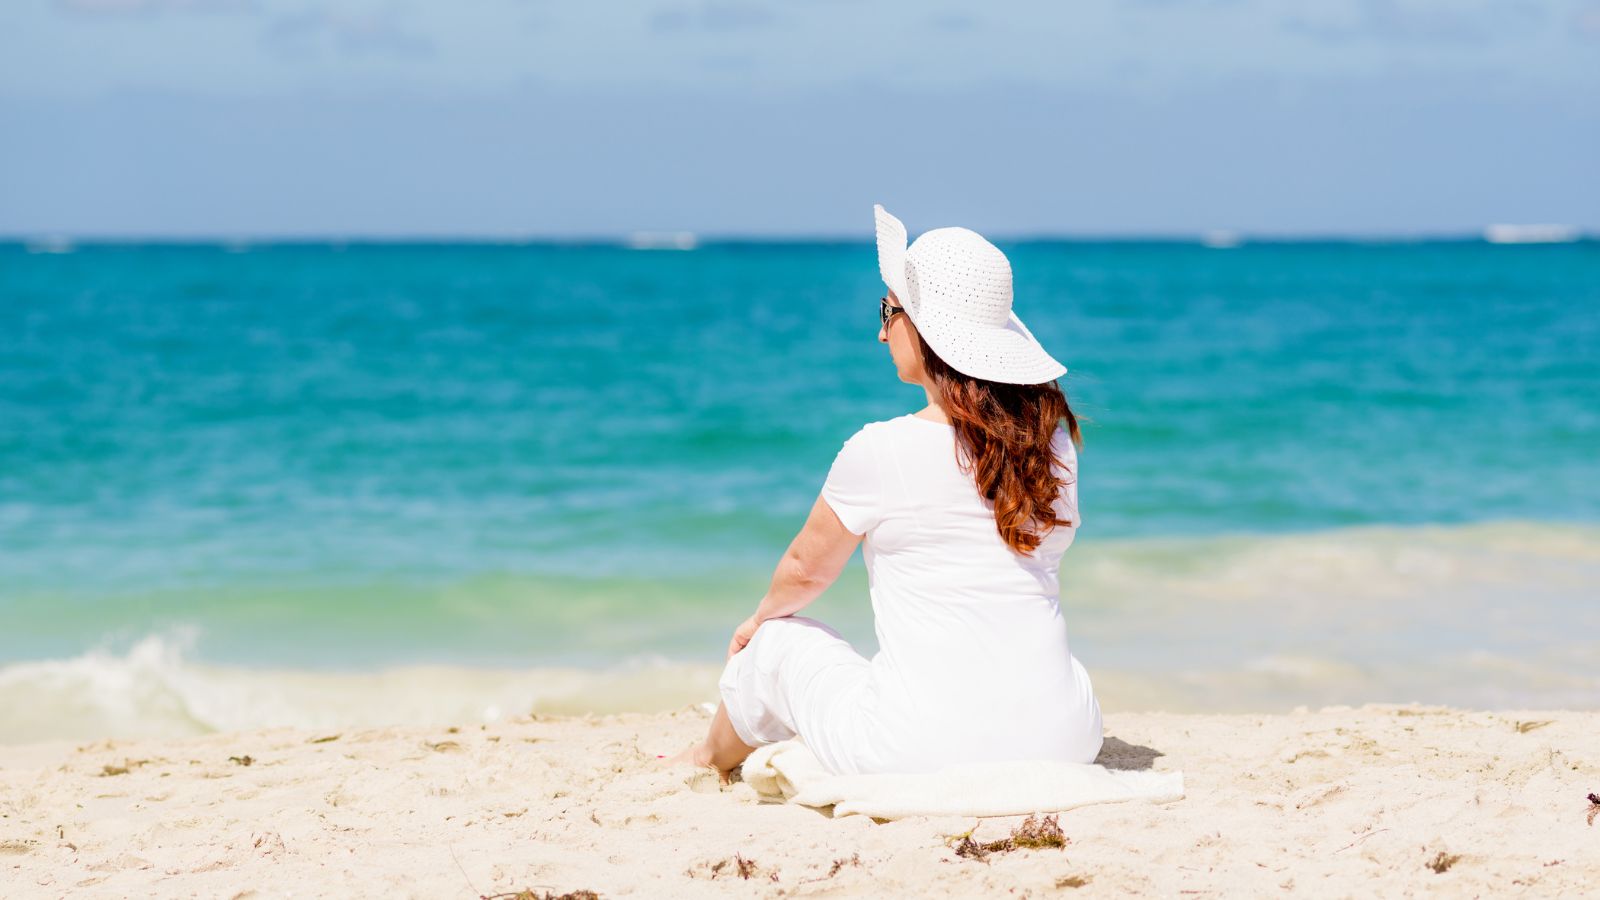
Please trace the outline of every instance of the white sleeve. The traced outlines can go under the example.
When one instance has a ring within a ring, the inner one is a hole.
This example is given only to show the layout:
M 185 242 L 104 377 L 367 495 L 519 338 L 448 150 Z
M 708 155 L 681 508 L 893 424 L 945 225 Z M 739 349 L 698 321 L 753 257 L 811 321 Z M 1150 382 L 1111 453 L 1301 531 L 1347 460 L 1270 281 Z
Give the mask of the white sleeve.
M 864 429 L 858 431 L 847 440 L 835 457 L 820 494 L 851 534 L 864 535 L 883 519 L 883 492 L 875 446 L 871 435 Z

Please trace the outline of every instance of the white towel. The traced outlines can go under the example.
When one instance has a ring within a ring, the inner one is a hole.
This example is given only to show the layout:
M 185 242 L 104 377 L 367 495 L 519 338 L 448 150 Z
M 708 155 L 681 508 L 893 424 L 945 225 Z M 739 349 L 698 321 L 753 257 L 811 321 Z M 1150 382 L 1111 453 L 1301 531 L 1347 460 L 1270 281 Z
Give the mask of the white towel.
M 833 816 L 860 814 L 882 819 L 940 815 L 997 816 L 1057 812 L 1094 803 L 1139 800 L 1161 803 L 1184 797 L 1182 773 L 1141 770 L 1110 770 L 1101 765 L 1043 761 L 963 764 L 924 774 L 835 775 L 826 771 L 806 745 L 796 739 L 760 746 L 743 762 L 742 777 L 765 801 L 797 803 L 817 808 L 833 806 Z

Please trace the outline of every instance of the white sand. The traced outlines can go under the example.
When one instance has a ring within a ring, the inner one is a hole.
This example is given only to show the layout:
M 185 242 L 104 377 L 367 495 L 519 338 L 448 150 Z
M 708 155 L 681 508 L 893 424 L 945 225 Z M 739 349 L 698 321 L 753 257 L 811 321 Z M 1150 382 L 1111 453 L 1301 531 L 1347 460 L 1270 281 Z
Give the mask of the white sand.
M 654 754 L 680 750 L 706 727 L 704 713 L 519 720 L 460 729 L 386 728 L 343 732 L 337 739 L 285 729 L 170 740 L 0 747 L 0 896 L 306 896 L 467 897 L 526 889 L 559 893 L 588 888 L 606 896 L 939 896 L 1258 895 L 1293 890 L 1319 897 L 1426 892 L 1447 895 L 1600 892 L 1600 819 L 1590 826 L 1586 793 L 1600 790 L 1600 712 L 1466 712 L 1436 708 L 1371 706 L 1273 716 L 1133 714 L 1108 716 L 1106 763 L 1184 770 L 1188 797 L 1168 805 L 1118 804 L 1079 808 L 1060 816 L 1069 846 L 992 855 L 987 863 L 956 857 L 945 838 L 978 825 L 978 840 L 1004 836 L 1018 819 L 908 819 L 880 825 L 861 816 L 834 819 L 802 807 L 758 803 L 746 784 L 719 790 L 712 774 L 657 768 Z M 723 862 L 736 856 L 755 861 L 749 881 Z M 1441 855 L 1458 858 L 1442 873 L 1428 866 Z

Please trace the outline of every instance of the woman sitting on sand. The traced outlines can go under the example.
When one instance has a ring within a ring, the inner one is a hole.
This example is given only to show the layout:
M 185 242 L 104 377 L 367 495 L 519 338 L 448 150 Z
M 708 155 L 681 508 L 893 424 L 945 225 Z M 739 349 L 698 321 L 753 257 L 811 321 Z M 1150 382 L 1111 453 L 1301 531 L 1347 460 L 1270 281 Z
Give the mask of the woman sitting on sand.
M 834 773 L 923 772 L 962 762 L 1021 760 L 1094 761 L 1103 740 L 1101 715 L 1088 675 L 1071 653 L 1059 603 L 1058 565 L 1079 524 L 1076 483 L 1077 423 L 1056 380 L 1066 372 L 1013 313 L 1011 268 L 1005 256 L 982 236 L 961 227 L 927 231 L 907 250 L 904 225 L 876 206 L 879 269 L 890 293 L 881 301 L 879 342 L 887 342 L 900 380 L 926 389 L 927 409 L 863 426 L 839 450 L 807 521 L 779 563 L 767 595 L 733 635 L 720 686 L 721 700 L 705 740 L 668 761 L 714 767 L 724 780 L 758 746 L 798 736 Z M 880 652 L 867 661 L 830 627 L 797 614 L 835 580 L 862 539 Z

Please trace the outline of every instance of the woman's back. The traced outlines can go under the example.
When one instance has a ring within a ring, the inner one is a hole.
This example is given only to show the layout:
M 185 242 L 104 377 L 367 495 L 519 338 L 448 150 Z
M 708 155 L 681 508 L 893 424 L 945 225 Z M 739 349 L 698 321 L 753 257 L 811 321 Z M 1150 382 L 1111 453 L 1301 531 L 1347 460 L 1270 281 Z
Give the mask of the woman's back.
M 844 444 L 827 476 L 822 495 L 851 532 L 866 535 L 863 547 L 880 650 L 872 662 L 881 768 L 904 771 L 935 768 L 946 763 L 992 759 L 1093 757 L 1099 746 L 1099 714 L 1087 676 L 1071 656 L 1059 607 L 1059 563 L 1078 526 L 1075 450 L 1064 428 L 1055 432 L 1056 474 L 1066 482 L 1057 496 L 1056 515 L 1073 523 L 1052 528 L 1032 554 L 1019 554 L 1006 544 L 996 528 L 993 510 L 956 462 L 954 427 L 911 414 L 866 425 Z

